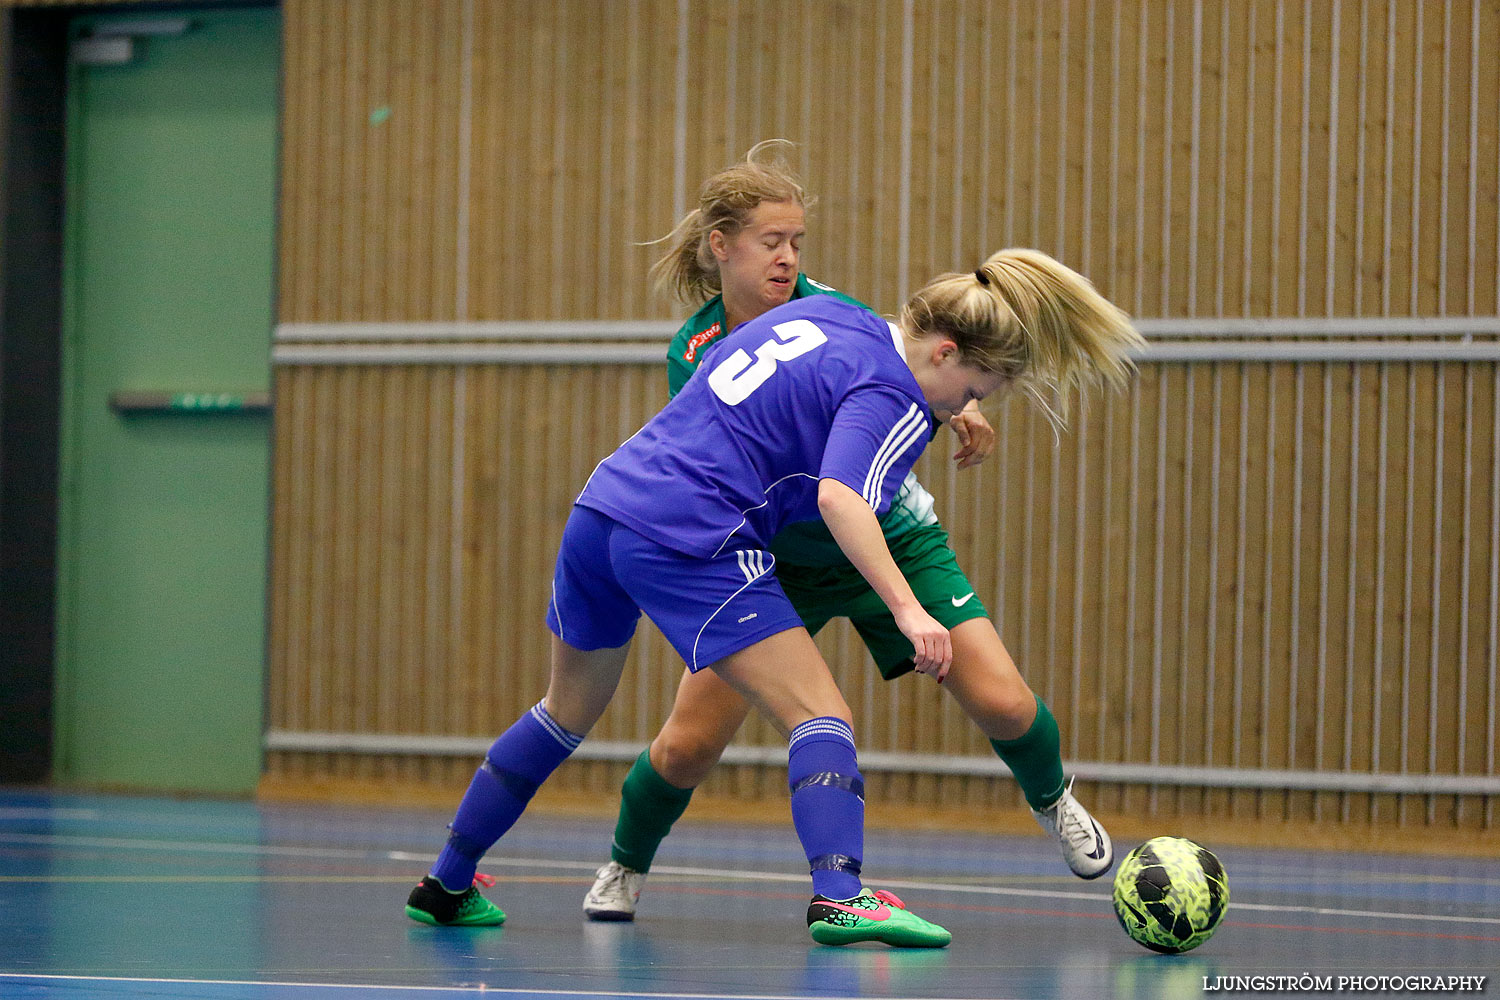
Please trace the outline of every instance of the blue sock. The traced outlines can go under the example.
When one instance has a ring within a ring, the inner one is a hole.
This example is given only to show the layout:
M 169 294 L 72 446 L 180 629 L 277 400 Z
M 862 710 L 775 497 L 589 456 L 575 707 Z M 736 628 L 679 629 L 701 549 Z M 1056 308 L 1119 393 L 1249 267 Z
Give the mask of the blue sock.
M 449 891 L 462 892 L 471 886 L 479 859 L 507 831 L 519 817 L 542 782 L 571 754 L 584 737 L 565 731 L 547 712 L 543 703 L 538 703 L 497 739 L 486 754 L 458 808 L 454 821 L 450 825 L 450 837 L 430 873 Z
M 858 770 L 854 736 L 848 724 L 834 716 L 812 719 L 794 728 L 789 741 L 789 779 L 793 820 L 810 864 L 814 892 L 835 900 L 849 899 L 860 893 L 864 817 L 863 780 Z

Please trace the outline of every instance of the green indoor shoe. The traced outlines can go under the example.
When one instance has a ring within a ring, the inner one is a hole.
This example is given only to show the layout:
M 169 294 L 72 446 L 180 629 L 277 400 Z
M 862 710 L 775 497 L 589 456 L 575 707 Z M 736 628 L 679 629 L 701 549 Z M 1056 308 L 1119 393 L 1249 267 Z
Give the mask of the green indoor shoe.
M 416 921 L 436 926 L 497 926 L 504 923 L 507 915 L 482 895 L 477 887 L 494 885 L 494 878 L 477 874 L 472 885 L 462 893 L 449 892 L 438 880 L 428 874 L 410 893 L 405 909 L 406 915 Z
M 842 945 L 867 941 L 877 941 L 896 947 L 945 947 L 953 939 L 950 932 L 909 912 L 902 901 L 891 892 L 863 890 L 853 899 L 843 901 L 833 900 L 821 895 L 814 896 L 807 913 L 809 931 L 814 941 L 828 945 Z

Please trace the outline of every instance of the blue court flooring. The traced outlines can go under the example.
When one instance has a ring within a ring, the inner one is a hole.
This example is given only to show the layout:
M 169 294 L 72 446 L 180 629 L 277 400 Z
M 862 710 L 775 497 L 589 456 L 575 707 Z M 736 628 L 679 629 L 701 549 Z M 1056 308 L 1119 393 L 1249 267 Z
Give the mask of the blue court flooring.
M 1219 848 L 1232 888 L 1227 920 L 1212 940 L 1186 956 L 1156 956 L 1127 939 L 1112 916 L 1108 877 L 1089 884 L 1070 876 L 1044 837 L 869 831 L 866 849 L 867 884 L 897 891 L 916 911 L 950 928 L 956 940 L 940 951 L 820 947 L 807 938 L 803 915 L 810 890 L 804 860 L 790 825 L 747 828 L 685 821 L 662 848 L 633 924 L 593 924 L 582 918 L 581 899 L 607 853 L 613 821 L 526 815 L 480 868 L 499 880 L 488 895 L 510 914 L 503 929 L 432 928 L 412 923 L 401 913 L 406 893 L 434 856 L 450 815 L 426 811 L 63 794 L 0 789 L 0 997 L 55 1000 L 169 998 L 292 1000 L 519 998 L 822 998 L 1192 998 L 1270 993 L 1271 978 L 1403 977 L 1395 989 L 1299 990 L 1297 996 L 1413 996 L 1420 977 L 1485 976 L 1484 993 L 1500 994 L 1500 860 Z

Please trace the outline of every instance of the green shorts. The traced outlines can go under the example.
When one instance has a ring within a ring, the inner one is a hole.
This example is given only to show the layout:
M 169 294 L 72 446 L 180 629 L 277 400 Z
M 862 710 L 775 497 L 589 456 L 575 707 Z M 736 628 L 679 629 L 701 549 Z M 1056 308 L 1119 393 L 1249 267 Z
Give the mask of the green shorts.
M 776 577 L 810 633 L 816 634 L 834 617 L 848 617 L 868 649 L 883 677 L 888 680 L 912 671 L 914 647 L 898 629 L 888 608 L 859 572 L 850 563 L 837 567 L 809 567 L 777 562 Z M 965 621 L 988 616 L 988 612 L 958 564 L 944 529 L 934 525 L 915 528 L 888 542 L 895 561 L 919 601 L 936 620 L 949 629 Z

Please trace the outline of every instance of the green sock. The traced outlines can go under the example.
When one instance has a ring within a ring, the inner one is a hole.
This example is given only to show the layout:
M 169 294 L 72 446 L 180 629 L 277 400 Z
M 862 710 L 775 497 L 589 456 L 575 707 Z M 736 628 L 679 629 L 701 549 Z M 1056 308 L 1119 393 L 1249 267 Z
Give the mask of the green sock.
M 689 804 L 694 790 L 677 788 L 662 778 L 650 763 L 649 746 L 636 760 L 623 783 L 621 805 L 611 851 L 613 861 L 640 872 L 648 872 L 659 845 Z
M 1055 718 L 1038 696 L 1037 701 L 1037 714 L 1027 732 L 1017 739 L 1004 741 L 990 740 L 992 747 L 1013 773 L 1032 809 L 1039 810 L 1051 805 L 1060 797 L 1064 789 L 1064 776 L 1060 752 L 1060 734 Z

